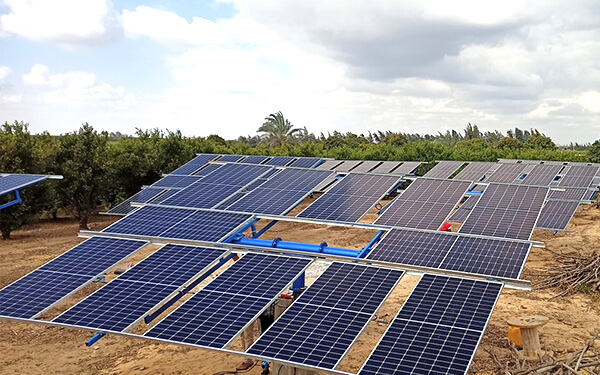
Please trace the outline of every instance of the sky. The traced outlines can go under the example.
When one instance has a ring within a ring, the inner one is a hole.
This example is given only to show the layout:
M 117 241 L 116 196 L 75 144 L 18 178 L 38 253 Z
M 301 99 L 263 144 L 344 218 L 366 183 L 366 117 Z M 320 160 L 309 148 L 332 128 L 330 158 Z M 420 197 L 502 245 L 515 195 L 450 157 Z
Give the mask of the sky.
M 34 133 L 45 131 L 55 134 L 76 131 L 85 121 L 100 130 L 133 134 L 136 128 L 180 129 L 185 135 L 202 136 L 217 134 L 227 139 L 255 134 L 267 115 L 280 111 L 296 126 L 317 134 L 336 131 L 363 134 L 380 131 L 436 134 L 451 129 L 463 129 L 468 123 L 477 124 L 481 131 L 536 128 L 560 144 L 591 142 L 600 138 L 600 2 L 596 0 L 562 1 L 507 0 L 495 2 L 477 0 L 435 1 L 376 0 L 362 1 L 332 0 L 212 0 L 202 1 L 0 0 L 0 121 L 25 121 Z

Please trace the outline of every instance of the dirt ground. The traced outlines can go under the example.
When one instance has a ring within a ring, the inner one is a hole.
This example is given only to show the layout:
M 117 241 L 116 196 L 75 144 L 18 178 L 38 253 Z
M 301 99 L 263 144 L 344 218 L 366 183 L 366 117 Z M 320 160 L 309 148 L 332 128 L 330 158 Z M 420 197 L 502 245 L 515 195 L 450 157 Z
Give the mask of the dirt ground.
M 242 360 L 241 356 L 117 336 L 107 336 L 91 347 L 85 347 L 85 341 L 92 336 L 91 332 L 29 324 L 0 321 L 0 374 L 213 374 L 225 371 L 233 371 Z M 600 298 L 596 295 L 583 294 L 547 301 L 554 295 L 552 291 L 519 291 L 506 289 L 502 294 L 471 367 L 470 373 L 491 374 L 494 369 L 489 353 L 493 351 L 500 359 L 510 356 L 510 349 L 506 342 L 507 330 L 506 319 L 519 315 L 544 315 L 551 319 L 549 323 L 541 328 L 541 342 L 544 350 L 559 358 L 580 349 L 589 338 L 600 331 Z M 68 218 L 55 221 L 43 221 L 34 227 L 14 232 L 12 241 L 0 241 L 0 287 L 3 287 L 79 243 L 77 222 Z M 572 232 L 562 232 L 555 235 L 547 231 L 535 231 L 533 239 L 545 242 L 547 249 L 557 252 L 592 254 L 600 241 L 600 210 L 591 205 L 580 207 L 569 227 Z M 306 224 L 279 222 L 261 238 L 281 237 L 285 240 L 318 243 L 325 241 L 331 246 L 360 249 L 377 233 L 371 230 L 328 227 Z M 419 278 L 415 276 L 405 276 L 376 315 L 377 319 L 371 322 L 341 364 L 339 370 L 354 372 L 358 370 L 383 333 L 387 325 Z M 554 262 L 552 253 L 542 248 L 533 248 L 525 268 L 523 278 L 532 279 L 528 275 L 539 273 Z M 97 288 L 98 284 L 90 286 L 48 313 L 43 317 L 50 319 Z M 93 229 L 98 230 L 116 220 L 106 216 L 96 216 L 92 221 Z M 149 254 L 154 247 L 127 259 L 121 266 L 131 261 L 136 262 Z M 309 281 L 318 275 L 326 265 L 318 263 L 308 274 Z M 246 374 L 261 374 L 259 364 Z M 143 328 L 133 327 L 136 333 Z

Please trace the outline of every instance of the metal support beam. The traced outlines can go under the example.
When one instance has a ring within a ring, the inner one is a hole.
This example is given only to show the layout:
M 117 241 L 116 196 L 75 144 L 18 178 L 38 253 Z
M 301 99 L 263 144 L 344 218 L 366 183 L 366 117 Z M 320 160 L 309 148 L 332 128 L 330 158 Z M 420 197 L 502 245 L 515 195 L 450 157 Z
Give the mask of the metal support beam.
M 98 332 L 88 340 L 86 342 L 86 347 L 90 347 L 93 345 L 103 337 L 107 334 L 104 332 Z
M 357 258 L 364 258 L 369 253 L 372 248 L 381 238 L 384 232 L 385 231 L 379 231 L 375 237 L 358 253 Z
M 17 204 L 22 202 L 22 200 L 19 193 L 19 190 L 15 190 L 16 199 L 14 200 L 1 205 L 0 206 L 0 210 Z

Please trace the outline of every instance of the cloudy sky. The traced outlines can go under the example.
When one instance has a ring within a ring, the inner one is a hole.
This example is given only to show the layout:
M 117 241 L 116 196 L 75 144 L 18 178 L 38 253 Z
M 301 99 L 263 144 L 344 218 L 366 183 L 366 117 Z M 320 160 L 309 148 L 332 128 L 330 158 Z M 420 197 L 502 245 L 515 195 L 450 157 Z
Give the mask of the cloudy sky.
M 98 129 L 132 134 L 136 128 L 180 129 L 188 135 L 218 134 L 228 139 L 254 134 L 266 115 L 280 110 L 297 126 L 305 126 L 313 133 L 332 131 L 363 133 L 379 130 L 427 133 L 463 128 L 470 121 L 482 129 L 537 128 L 559 143 L 588 142 L 600 138 L 600 1 L 510 0 L 491 2 L 478 0 L 436 1 L 373 0 L 365 1 L 325 0 L 205 0 L 201 1 L 69 0 L 0 0 L 0 121 L 24 120 L 33 132 L 49 131 L 52 135 L 75 130 L 85 121 Z

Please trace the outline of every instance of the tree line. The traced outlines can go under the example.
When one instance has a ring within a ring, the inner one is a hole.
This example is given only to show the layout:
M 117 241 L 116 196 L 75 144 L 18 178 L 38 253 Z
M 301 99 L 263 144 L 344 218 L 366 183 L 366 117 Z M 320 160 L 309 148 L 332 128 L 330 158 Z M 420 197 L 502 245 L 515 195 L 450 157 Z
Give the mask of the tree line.
M 425 135 L 389 132 L 362 134 L 333 132 L 332 134 L 316 136 L 303 128 L 296 128 L 279 112 L 269 116 L 258 130 L 261 135 L 241 137 L 236 140 L 226 140 L 216 134 L 205 137 L 186 137 L 179 131 L 138 129 L 134 135 L 111 134 L 97 131 L 86 122 L 75 132 L 54 136 L 47 133 L 31 134 L 25 122 L 4 123 L 0 128 L 0 173 L 15 173 L 61 174 L 64 180 L 50 181 L 27 188 L 22 195 L 23 202 L 0 211 L 0 230 L 3 239 L 8 239 L 13 230 L 36 221 L 44 213 L 55 218 L 59 211 L 66 211 L 79 220 L 80 228 L 87 228 L 89 216 L 101 209 L 108 209 L 139 191 L 143 185 L 149 185 L 192 158 L 198 153 L 319 157 L 340 159 L 420 161 L 431 162 L 438 160 L 491 161 L 502 158 L 600 162 L 600 140 L 586 146 L 587 150 L 575 150 L 561 149 L 548 137 L 534 129 L 528 130 L 516 129 L 505 135 L 499 132 L 480 132 L 476 125 L 468 124 L 464 131 L 450 131 L 436 135 Z M 12 200 L 14 196 L 0 196 L 0 204 Z

